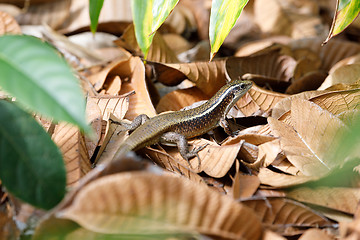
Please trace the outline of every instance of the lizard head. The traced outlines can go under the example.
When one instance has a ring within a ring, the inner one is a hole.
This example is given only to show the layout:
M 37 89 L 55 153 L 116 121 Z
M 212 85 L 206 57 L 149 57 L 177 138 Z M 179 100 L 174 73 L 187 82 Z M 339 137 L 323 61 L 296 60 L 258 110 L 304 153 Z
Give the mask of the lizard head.
M 228 89 L 229 93 L 231 93 L 233 97 L 233 101 L 237 102 L 252 86 L 252 82 L 248 80 L 243 80 L 237 79 L 239 80 L 234 80 L 228 83 Z
M 242 80 L 238 79 L 230 82 L 222 88 L 224 88 L 225 92 L 224 92 L 226 96 L 230 97 L 230 100 L 228 97 L 228 106 L 227 104 L 224 114 L 225 116 L 229 111 L 236 103 L 252 86 L 252 82 L 248 80 Z

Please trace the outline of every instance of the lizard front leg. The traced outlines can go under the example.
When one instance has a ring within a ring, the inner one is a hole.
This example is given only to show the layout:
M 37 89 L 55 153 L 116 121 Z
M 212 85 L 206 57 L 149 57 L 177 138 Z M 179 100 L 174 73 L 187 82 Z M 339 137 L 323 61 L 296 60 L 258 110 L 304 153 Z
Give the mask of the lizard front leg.
M 198 168 L 200 168 L 200 158 L 198 154 L 198 152 L 205 148 L 208 145 L 201 146 L 197 148 L 195 148 L 190 151 L 189 152 L 189 148 L 187 140 L 184 135 L 174 132 L 167 132 L 162 135 L 160 139 L 161 142 L 169 142 L 176 143 L 178 148 L 181 155 L 189 164 L 191 167 L 189 160 L 191 158 L 196 156 L 198 159 Z
M 135 118 L 131 123 L 132 124 L 126 123 L 121 122 L 113 121 L 112 122 L 120 125 L 125 127 L 126 129 L 127 130 L 132 131 L 139 127 L 139 126 L 143 124 L 148 120 L 151 119 L 145 114 L 141 114 Z

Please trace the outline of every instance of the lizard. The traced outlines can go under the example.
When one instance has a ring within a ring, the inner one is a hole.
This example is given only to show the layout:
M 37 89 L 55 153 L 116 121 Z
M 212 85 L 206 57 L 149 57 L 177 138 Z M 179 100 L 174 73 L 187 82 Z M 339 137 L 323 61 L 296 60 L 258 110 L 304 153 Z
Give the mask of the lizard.
M 151 118 L 144 114 L 139 115 L 133 120 L 131 124 L 125 123 L 118 123 L 123 126 L 128 130 L 132 131 L 128 138 L 119 146 L 112 160 L 119 160 L 128 153 L 156 143 L 176 143 L 181 156 L 188 162 L 191 158 L 196 156 L 200 161 L 198 154 L 207 145 L 192 149 L 190 152 L 187 140 L 188 139 L 201 135 L 211 130 L 220 125 L 224 129 L 226 133 L 230 135 L 231 133 L 225 118 L 229 111 L 235 104 L 252 86 L 252 81 L 237 79 L 226 84 L 211 98 L 203 104 L 197 107 L 187 110 L 177 111 L 161 114 Z

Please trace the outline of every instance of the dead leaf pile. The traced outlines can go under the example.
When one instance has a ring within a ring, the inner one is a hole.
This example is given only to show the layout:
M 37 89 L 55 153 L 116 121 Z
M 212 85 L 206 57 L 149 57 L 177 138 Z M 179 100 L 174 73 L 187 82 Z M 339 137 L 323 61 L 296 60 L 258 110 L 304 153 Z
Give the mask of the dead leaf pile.
M 62 203 L 50 212 L 40 213 L 34 210 L 26 215 L 24 211 L 12 212 L 12 197 L 0 191 L 0 238 L 20 234 L 10 217 L 16 217 L 26 224 L 35 215 L 38 219 L 34 227 L 34 239 L 47 239 L 60 235 L 66 239 L 105 239 L 131 236 L 140 239 L 203 239 L 207 236 L 211 239 L 355 239 L 360 237 L 359 217 L 360 187 L 358 153 L 343 155 L 336 150 L 339 143 L 359 115 L 360 97 L 360 44 L 347 40 L 345 35 L 341 38 L 330 40 L 326 46 L 320 46 L 328 33 L 334 5 L 331 1 L 263 0 L 250 1 L 219 53 L 219 57 L 209 62 L 209 46 L 206 40 L 211 1 L 182 0 L 155 36 L 146 62 L 137 44 L 129 10 L 130 4 L 125 1 L 105 1 L 98 31 L 110 34 L 94 39 L 98 44 L 90 51 L 85 43 L 75 37 L 89 29 L 89 21 L 80 9 L 87 8 L 78 1 L 45 1 L 31 5 L 14 18 L 0 11 L 0 33 L 19 33 L 19 25 L 36 25 L 44 20 L 53 30 L 42 29 L 46 39 L 77 60 L 71 62 L 87 95 L 87 112 L 89 121 L 95 132 L 94 136 L 85 136 L 76 128 L 65 123 L 55 124 L 38 118 L 62 152 L 67 172 L 68 193 Z M 228 81 L 237 78 L 252 80 L 254 85 L 229 113 L 228 119 L 233 135 L 228 137 L 219 126 L 209 133 L 188 141 L 192 148 L 208 145 L 199 153 L 200 165 L 196 157 L 185 162 L 176 147 L 160 145 L 149 146 L 117 162 L 110 161 L 120 145 L 130 134 L 117 122 L 132 120 L 141 113 L 152 117 L 167 111 L 175 111 L 194 106 L 210 98 Z M 121 11 L 114 14 L 111 6 Z

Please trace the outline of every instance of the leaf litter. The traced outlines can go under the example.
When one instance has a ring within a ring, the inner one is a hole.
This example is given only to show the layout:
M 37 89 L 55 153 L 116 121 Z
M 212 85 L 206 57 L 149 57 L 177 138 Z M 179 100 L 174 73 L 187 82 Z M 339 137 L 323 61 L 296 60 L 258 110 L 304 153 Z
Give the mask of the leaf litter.
M 69 191 L 63 202 L 49 212 L 38 214 L 35 208 L 29 216 L 37 216 L 41 219 L 36 225 L 34 239 L 43 239 L 60 233 L 52 230 L 54 225 L 60 227 L 62 235 L 69 238 L 83 236 L 99 239 L 109 236 L 141 235 L 140 239 L 153 236 L 170 236 L 181 239 L 209 237 L 215 239 L 283 239 L 289 237 L 296 239 L 347 239 L 359 237 L 359 175 L 352 170 L 359 165 L 347 156 L 340 156 L 334 152 L 338 143 L 359 111 L 358 56 L 360 44 L 343 39 L 332 39 L 325 47 L 321 46 L 327 25 L 320 21 L 319 9 L 325 12 L 332 8 L 329 3 L 318 4 L 313 1 L 255 1 L 243 9 L 248 21 L 252 21 L 254 28 L 245 33 L 230 33 L 234 46 L 224 44 L 217 58 L 210 62 L 196 55 L 200 49 L 197 44 L 204 39 L 204 26 L 209 23 L 201 13 L 209 13 L 208 2 L 183 0 L 156 34 L 148 55 L 148 61 L 144 62 L 134 37 L 133 26 L 130 19 L 99 24 L 99 29 L 119 36 L 111 48 L 119 52 L 119 58 L 102 56 L 107 61 L 95 64 L 81 56 L 77 68 L 85 91 L 91 85 L 95 92 L 89 91 L 87 111 L 96 134 L 94 138 L 87 138 L 75 128 L 64 123 L 57 123 L 50 134 L 62 152 L 67 170 Z M 232 113 L 234 119 L 229 119 L 234 136 L 227 136 L 220 127 L 189 142 L 192 148 L 208 144 L 200 153 L 200 166 L 196 158 L 190 160 L 190 164 L 182 159 L 177 149 L 171 146 L 154 145 L 141 150 L 117 163 L 109 161 L 128 133 L 114 122 L 130 120 L 143 113 L 153 117 L 161 112 L 178 110 L 211 97 L 227 80 L 239 78 L 254 80 L 254 86 L 237 104 Z M 69 35 L 77 35 L 87 23 L 84 17 L 78 26 L 58 27 L 56 22 L 50 26 Z M 0 23 L 6 22 L 4 32 L 17 32 L 16 21 L 1 13 Z M 11 219 L 1 216 L 1 222 L 7 221 L 0 230 L 0 237 L 6 237 L 14 226 Z M 334 179 L 348 175 L 349 181 L 339 181 L 339 186 L 325 184 L 328 179 Z M 3 207 L 15 200 L 2 194 L 5 201 L 0 201 Z M 258 117 L 266 121 L 256 123 L 252 117 Z M 197 29 L 198 36 L 194 42 L 193 29 Z M 181 43 L 183 47 L 175 48 L 174 41 Z M 271 13 L 265 22 L 263 12 Z M 194 3 L 199 9 L 188 9 Z M 101 47 L 96 51 L 106 54 Z M 186 63 L 183 57 L 186 51 Z

